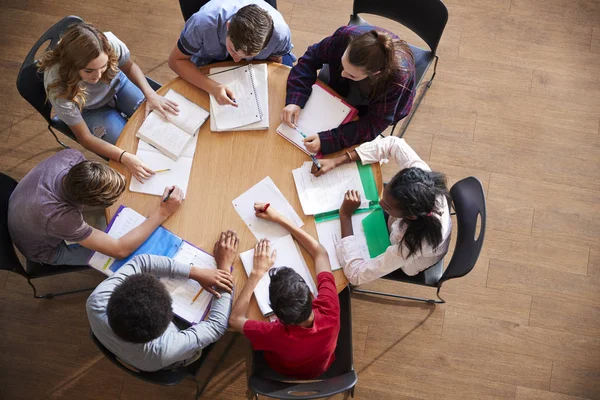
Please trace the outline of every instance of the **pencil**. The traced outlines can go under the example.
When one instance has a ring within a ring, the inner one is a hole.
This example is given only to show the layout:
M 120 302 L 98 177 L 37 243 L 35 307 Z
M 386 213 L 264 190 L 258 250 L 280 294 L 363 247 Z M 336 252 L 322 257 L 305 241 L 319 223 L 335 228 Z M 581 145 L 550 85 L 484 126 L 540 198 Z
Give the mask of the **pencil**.
M 192 301 L 193 304 L 198 298 L 203 291 L 205 289 L 203 288 L 202 287 L 194 297 Z
M 165 168 L 167 169 L 156 170 L 155 173 L 164 172 L 170 171 L 170 168 Z

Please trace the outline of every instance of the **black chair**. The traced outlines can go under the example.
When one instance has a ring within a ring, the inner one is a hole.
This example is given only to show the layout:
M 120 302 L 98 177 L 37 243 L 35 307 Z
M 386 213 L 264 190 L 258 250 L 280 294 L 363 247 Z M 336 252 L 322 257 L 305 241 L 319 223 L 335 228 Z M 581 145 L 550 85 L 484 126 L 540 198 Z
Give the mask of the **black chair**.
M 402 138 L 423 98 L 431 85 L 436 74 L 437 63 L 439 58 L 436 53 L 437 48 L 448 19 L 448 11 L 442 0 L 353 0 L 353 11 L 348 25 L 371 25 L 357 14 L 362 13 L 372 14 L 393 20 L 405 26 L 415 33 L 429 46 L 430 51 L 408 44 L 415 58 L 416 73 L 415 80 L 415 90 L 418 91 L 425 74 L 434 61 L 434 71 L 421 94 L 414 99 L 413 107 L 398 136 Z M 325 65 L 319 74 L 319 78 L 327 83 L 329 74 L 328 65 Z M 392 136 L 399 121 L 394 121 L 391 132 Z
M 203 6 L 211 0 L 179 0 L 180 8 L 185 22 Z M 277 9 L 277 4 L 276 0 L 264 0 L 274 8 Z
M 362 289 L 354 287 L 352 292 L 366 293 L 425 302 L 430 303 L 446 303 L 439 294 L 443 283 L 448 280 L 465 276 L 474 268 L 484 242 L 486 223 L 486 205 L 482 183 L 476 177 L 468 177 L 454 184 L 450 192 L 456 215 L 457 225 L 457 239 L 452 257 L 445 272 L 443 268 L 443 260 L 414 276 L 408 276 L 400 268 L 384 276 L 383 279 L 411 283 L 431 287 L 437 287 L 437 296 L 439 300 L 418 298 Z M 479 234 L 477 235 L 478 216 L 480 221 Z
M 252 374 L 249 379 L 248 385 L 256 400 L 261 395 L 285 400 L 314 399 L 328 397 L 339 393 L 348 391 L 350 395 L 354 398 L 354 388 L 358 380 L 357 374 L 354 370 L 353 365 L 351 306 L 351 295 L 350 290 L 347 286 L 339 295 L 340 305 L 340 329 L 335 352 L 335 360 L 326 373 L 310 382 L 300 381 L 282 376 L 272 370 L 264 359 L 262 351 L 253 351 Z
M 62 19 L 45 32 L 35 44 L 27 55 L 20 69 L 17 79 L 17 88 L 21 96 L 31 104 L 44 118 L 48 124 L 47 128 L 61 146 L 68 149 L 68 146 L 59 140 L 53 129 L 53 128 L 61 132 L 73 140 L 77 141 L 77 139 L 67 124 L 55 116 L 51 116 L 52 105 L 47 101 L 47 97 L 43 83 L 43 74 L 38 72 L 37 60 L 35 58 L 37 52 L 44 43 L 50 42 L 44 51 L 54 49 L 62 36 L 69 26 L 83 22 L 82 19 L 76 16 L 69 16 Z M 154 90 L 160 89 L 161 85 L 150 78 L 146 77 L 149 84 Z
M 27 260 L 27 270 L 23 267 L 15 251 L 8 228 L 8 209 L 9 199 L 17 184 L 15 180 L 4 174 L 0 173 L 0 269 L 10 271 L 19 274 L 26 278 L 33 291 L 34 298 L 52 298 L 57 296 L 80 292 L 93 290 L 95 288 L 90 288 L 54 293 L 49 293 L 42 295 L 38 295 L 35 287 L 31 281 L 32 279 L 90 269 L 88 266 L 48 265 L 38 263 Z

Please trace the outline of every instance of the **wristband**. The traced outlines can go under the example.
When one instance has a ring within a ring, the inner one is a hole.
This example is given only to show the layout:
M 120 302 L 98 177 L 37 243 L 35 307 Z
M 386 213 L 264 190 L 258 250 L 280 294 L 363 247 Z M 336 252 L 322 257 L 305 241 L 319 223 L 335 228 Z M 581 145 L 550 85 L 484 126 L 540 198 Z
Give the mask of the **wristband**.
M 123 151 L 120 156 L 118 160 L 118 162 L 122 162 L 122 158 L 123 156 L 126 152 L 127 151 Z
M 352 157 L 349 151 L 346 151 L 346 155 L 348 156 L 349 162 L 352 162 L 352 160 L 353 162 Z

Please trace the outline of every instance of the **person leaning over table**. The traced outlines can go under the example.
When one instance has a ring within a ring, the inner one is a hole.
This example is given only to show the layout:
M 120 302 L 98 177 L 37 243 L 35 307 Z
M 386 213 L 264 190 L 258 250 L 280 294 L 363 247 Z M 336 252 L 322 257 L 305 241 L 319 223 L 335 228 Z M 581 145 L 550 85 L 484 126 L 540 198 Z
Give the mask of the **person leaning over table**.
M 254 350 L 263 351 L 265 360 L 274 371 L 287 376 L 302 379 L 313 379 L 327 371 L 335 359 L 335 350 L 340 327 L 340 306 L 333 274 L 331 270 L 328 253 L 319 242 L 277 211 L 263 203 L 254 203 L 256 217 L 278 224 L 287 229 L 300 244 L 314 259 L 317 281 L 318 295 L 313 299 L 310 289 L 302 277 L 291 268 L 285 267 L 271 269 L 277 256 L 276 251 L 270 252 L 270 242 L 264 238 L 256 244 L 252 271 L 232 310 L 229 322 L 232 329 L 245 335 L 249 340 Z M 277 319 L 274 323 L 251 320 L 247 318 L 250 301 L 256 286 L 266 272 L 270 275 L 269 295 L 270 304 Z
M 337 256 L 350 283 L 356 285 L 367 283 L 400 268 L 409 276 L 413 276 L 433 265 L 443 258 L 447 252 L 450 242 L 452 225 L 449 206 L 451 200 L 446 185 L 446 177 L 441 173 L 432 171 L 429 167 L 404 140 L 393 136 L 365 143 L 355 149 L 336 158 L 320 160 L 322 166 L 321 170 L 313 169 L 313 173 L 319 176 L 343 164 L 360 160 L 364 164 L 370 164 L 392 158 L 398 165 L 400 170 L 385 187 L 379 205 L 390 216 L 387 222 L 391 244 L 384 253 L 371 260 L 363 259 L 357 245 L 357 239 L 353 234 L 351 216 L 361 203 L 360 194 L 352 189 L 347 192 L 339 212 L 341 224 L 342 238 L 336 245 Z
M 343 124 L 339 127 L 310 136 L 304 140 L 307 150 L 313 153 L 327 154 L 373 139 L 390 125 L 408 115 L 413 103 L 415 87 L 415 68 L 413 55 L 407 44 L 392 33 L 381 28 L 368 26 L 345 26 L 338 29 L 334 34 L 311 46 L 291 70 L 288 78 L 287 87 L 286 107 L 281 111 L 281 120 L 290 127 L 294 127 L 300 111 L 305 105 L 311 93 L 311 89 L 317 78 L 317 72 L 325 64 L 329 65 L 329 80 L 328 85 L 359 111 L 359 119 Z
M 291 32 L 281 14 L 264 0 L 211 0 L 203 6 L 187 21 L 176 45 L 169 56 L 168 64 L 172 70 L 189 83 L 211 94 L 219 104 L 237 106 L 235 102 L 235 94 L 230 88 L 211 79 L 197 68 L 213 62 L 226 60 L 230 56 L 236 63 L 245 60 L 270 60 L 290 66 L 296 59 L 292 53 Z
M 39 163 L 20 181 L 9 199 L 8 218 L 8 228 L 13 243 L 28 260 L 53 265 L 85 265 L 92 252 L 97 251 L 117 259 L 125 258 L 137 249 L 169 216 L 177 211 L 182 202 L 183 192 L 177 187 L 166 188 L 163 198 L 171 191 L 168 201 L 160 201 L 158 206 L 143 223 L 120 238 L 114 238 L 102 231 L 92 227 L 85 222 L 82 212 L 85 207 L 109 207 L 116 202 L 125 189 L 126 181 L 121 174 L 104 163 L 89 161 L 76 149 L 65 149 Z M 69 245 L 64 241 L 75 242 Z
M 49 100 L 57 116 L 68 125 L 80 144 L 85 148 L 99 155 L 124 164 L 135 178 L 142 181 L 155 173 L 135 155 L 122 150 L 115 144 L 125 125 L 136 109 L 146 100 L 145 116 L 151 111 L 157 112 L 168 119 L 168 113 L 178 114 L 179 110 L 176 103 L 157 94 L 149 85 L 141 69 L 130 58 L 130 52 L 126 45 L 111 32 L 103 33 L 91 24 L 79 23 L 69 27 L 55 48 L 43 54 L 39 62 L 39 70 L 44 72 L 44 85 Z
M 149 372 L 187 366 L 200 358 L 204 348 L 220 339 L 227 329 L 227 322 L 231 306 L 231 295 L 233 287 L 233 278 L 229 271 L 237 253 L 239 241 L 234 231 L 222 232 L 214 247 L 214 255 L 217 266 L 216 270 L 199 268 L 179 262 L 167 257 L 145 254 L 134 257 L 98 286 L 87 300 L 86 306 L 89 322 L 94 335 L 102 344 L 122 361 L 140 370 Z M 166 278 L 193 279 L 214 295 L 208 319 L 181 331 L 173 322 L 172 299 L 166 288 L 157 278 Z

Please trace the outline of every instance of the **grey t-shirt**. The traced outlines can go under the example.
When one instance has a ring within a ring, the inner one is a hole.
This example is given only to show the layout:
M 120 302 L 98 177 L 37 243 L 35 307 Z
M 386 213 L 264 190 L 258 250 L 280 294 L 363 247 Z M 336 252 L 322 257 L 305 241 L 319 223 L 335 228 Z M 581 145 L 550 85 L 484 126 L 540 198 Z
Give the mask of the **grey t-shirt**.
M 60 64 L 56 64 L 50 68 L 44 71 L 44 86 L 47 92 L 48 98 L 58 117 L 69 126 L 74 126 L 84 120 L 76 103 L 64 98 L 56 97 L 58 93 L 57 89 L 48 89 L 50 85 L 59 79 L 59 74 Z M 86 94 L 86 100 L 83 109 L 95 109 L 109 104 L 114 106 L 113 98 L 120 81 L 118 73 L 109 84 L 101 82 L 92 84 L 81 81 L 80 84 L 84 89 Z M 106 32 L 105 35 L 118 58 L 118 66 L 120 67 L 130 59 L 130 52 L 126 45 L 111 32 Z
M 231 294 L 221 291 L 221 299 L 214 297 L 208 319 L 181 331 L 171 322 L 164 333 L 159 337 L 146 343 L 134 343 L 125 341 L 116 336 L 109 324 L 106 312 L 109 300 L 113 292 L 128 277 L 135 274 L 148 273 L 158 277 L 187 279 L 191 270 L 190 266 L 167 257 L 144 254 L 133 258 L 98 286 L 90 296 L 87 301 L 86 307 L 91 329 L 99 341 L 114 354 L 125 362 L 142 371 L 153 371 L 187 365 L 199 358 L 203 348 L 216 341 L 225 333 L 231 307 Z
M 8 220 L 8 227 L 13 242 L 24 256 L 33 261 L 50 263 L 54 260 L 56 249 L 63 240 L 78 242 L 87 238 L 92 232 L 92 228 L 84 221 L 80 206 L 71 204 L 65 199 L 62 184 L 63 179 L 73 166 L 85 160 L 84 156 L 78 151 L 73 149 L 66 149 L 43 161 L 30 171 L 19 183 L 9 199 Z

